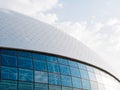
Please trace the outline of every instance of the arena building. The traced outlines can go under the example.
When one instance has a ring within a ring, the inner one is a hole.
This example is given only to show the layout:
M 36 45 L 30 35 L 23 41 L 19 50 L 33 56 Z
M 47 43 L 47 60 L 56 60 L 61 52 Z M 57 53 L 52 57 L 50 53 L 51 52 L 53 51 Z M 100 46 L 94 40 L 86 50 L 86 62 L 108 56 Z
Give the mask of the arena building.
M 100 58 L 97 54 L 82 43 L 64 32 L 52 26 L 39 21 L 27 16 L 9 10 L 1 9 L 0 12 L 0 90 L 120 90 L 120 81 L 119 70 L 112 70 L 112 67 L 111 67 L 105 63 L 103 59 Z

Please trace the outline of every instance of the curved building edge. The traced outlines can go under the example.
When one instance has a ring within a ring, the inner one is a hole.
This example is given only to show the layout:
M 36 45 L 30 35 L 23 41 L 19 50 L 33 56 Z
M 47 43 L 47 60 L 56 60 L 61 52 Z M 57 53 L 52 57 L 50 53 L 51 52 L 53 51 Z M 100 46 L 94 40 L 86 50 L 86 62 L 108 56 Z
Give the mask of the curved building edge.
M 99 66 L 94 65 L 90 63 L 86 62 L 82 60 L 80 60 L 73 58 L 69 57 L 56 54 L 45 52 L 44 52 L 33 50 L 24 49 L 18 48 L 5 47 L 1 47 L 0 45 L 0 49 L 5 49 L 18 50 L 26 51 L 31 52 L 44 54 L 54 56 L 60 57 L 65 59 L 69 59 L 69 60 L 78 62 L 89 66 L 93 67 L 102 71 L 111 76 L 116 80 L 119 82 L 120 82 L 120 81 L 116 76 L 104 69 L 99 67 Z

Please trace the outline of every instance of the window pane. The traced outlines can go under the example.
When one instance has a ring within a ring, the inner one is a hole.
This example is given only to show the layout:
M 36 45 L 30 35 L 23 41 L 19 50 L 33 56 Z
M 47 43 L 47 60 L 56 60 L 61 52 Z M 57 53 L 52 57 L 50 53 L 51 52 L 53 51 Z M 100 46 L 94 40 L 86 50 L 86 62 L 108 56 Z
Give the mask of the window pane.
M 16 81 L 12 81 L 2 80 L 0 82 L 0 90 L 17 90 L 17 82 Z
M 59 65 L 55 63 L 48 63 L 48 71 L 51 72 L 55 73 L 59 73 Z
M 71 75 L 73 76 L 80 77 L 80 73 L 79 69 L 70 67 L 71 71 Z
M 46 55 L 35 53 L 31 54 L 33 55 L 33 59 L 38 59 L 42 61 L 46 61 L 45 56 Z
M 19 57 L 18 60 L 18 66 L 21 68 L 27 68 L 32 69 L 33 67 L 32 63 L 32 59 L 24 58 Z
M 71 77 L 73 78 L 72 79 L 73 87 L 78 88 L 82 88 L 81 82 L 80 78 Z
M 73 67 L 77 67 L 78 69 L 78 67 L 77 63 L 73 61 L 69 61 L 69 65 Z
M 72 90 L 72 88 L 68 87 L 62 87 L 62 90 Z
M 35 82 L 46 83 L 48 83 L 48 76 L 47 72 L 37 71 L 35 71 Z
M 2 65 L 1 62 L 2 61 L 1 54 L 0 55 L 0 65 Z
M 93 67 L 89 66 L 87 66 L 87 70 L 91 72 L 95 72 L 94 71 Z
M 41 61 L 37 60 L 33 60 L 34 62 L 34 69 L 36 70 L 47 71 L 47 69 L 46 62 Z
M 4 79 L 8 79 L 17 80 L 17 69 L 16 68 L 6 67 L 1 67 L 1 71 L 2 69 L 1 74 L 1 78 Z
M 70 70 L 69 66 L 61 65 L 60 66 L 60 70 L 61 74 L 70 75 Z
M 61 90 L 61 86 L 49 85 L 49 90 Z
M 1 49 L 1 53 L 3 54 L 12 55 L 16 55 L 16 51 L 14 50 Z
M 19 82 L 18 86 L 18 90 L 33 90 L 33 83 L 23 82 Z
M 49 62 L 56 62 L 57 64 L 57 58 L 53 56 L 46 56 L 46 60 Z
M 22 51 L 18 51 L 18 56 L 23 57 L 31 58 L 31 53 L 29 52 Z
M 85 90 L 87 89 L 83 89 L 73 88 L 73 90 Z
M 80 70 L 81 76 L 81 78 L 88 79 L 89 79 L 88 71 L 84 70 Z
M 95 73 L 89 72 L 88 71 L 90 80 L 97 81 L 96 78 Z
M 32 83 L 33 79 L 33 71 L 32 70 L 20 69 L 19 70 L 19 80 L 26 81 L 31 81 Z
M 49 84 L 61 85 L 61 82 L 60 75 L 56 74 L 51 74 L 50 72 L 49 77 Z
M 69 65 L 68 64 L 68 60 L 60 58 L 58 58 L 58 62 L 61 64 Z
M 87 80 L 82 79 L 83 90 L 84 89 L 91 90 L 90 82 Z
M 79 63 L 78 62 L 78 67 L 81 69 L 87 70 L 86 65 Z
M 35 83 L 35 90 L 48 90 L 48 85 L 46 84 L 41 84 Z
M 91 81 L 90 80 L 92 90 L 98 90 L 98 86 L 97 82 Z
M 66 76 L 62 75 L 62 85 L 65 86 L 71 86 L 72 87 L 71 77 L 70 76 Z
M 17 57 L 15 56 L 2 55 L 1 54 L 2 64 L 2 65 L 13 66 L 17 66 Z

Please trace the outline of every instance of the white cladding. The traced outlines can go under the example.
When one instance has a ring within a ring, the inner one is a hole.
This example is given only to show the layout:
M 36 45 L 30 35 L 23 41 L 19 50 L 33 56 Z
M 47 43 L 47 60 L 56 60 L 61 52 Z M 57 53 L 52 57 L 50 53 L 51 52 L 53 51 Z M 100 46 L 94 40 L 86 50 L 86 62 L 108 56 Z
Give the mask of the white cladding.
M 6 47 L 22 49 L 28 50 L 32 50 L 37 51 L 50 53 L 64 56 L 68 57 L 89 63 L 96 66 L 101 68 L 111 73 L 120 79 L 120 72 L 117 71 L 119 70 L 112 70 L 112 68 L 108 68 L 110 67 L 97 55 L 87 47 L 79 41 L 70 36 L 63 32 L 49 25 L 39 21 L 31 18 L 27 16 L 16 13 L 12 11 L 6 10 L 1 9 L 0 12 L 0 47 Z

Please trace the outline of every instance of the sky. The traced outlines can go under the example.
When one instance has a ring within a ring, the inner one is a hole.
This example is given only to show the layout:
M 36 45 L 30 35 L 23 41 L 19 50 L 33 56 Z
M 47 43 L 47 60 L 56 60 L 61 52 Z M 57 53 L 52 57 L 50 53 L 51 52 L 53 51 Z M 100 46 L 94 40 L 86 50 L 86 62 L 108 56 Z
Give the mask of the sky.
M 19 12 L 39 20 L 52 25 L 56 27 L 74 37 L 79 40 L 83 43 L 89 47 L 103 58 L 109 65 L 114 66 L 113 68 L 116 69 L 120 68 L 120 9 L 120 0 L 0 0 L 0 8 L 10 9 L 11 10 Z

